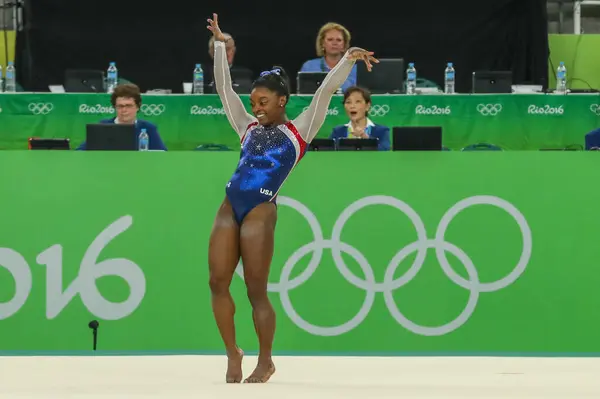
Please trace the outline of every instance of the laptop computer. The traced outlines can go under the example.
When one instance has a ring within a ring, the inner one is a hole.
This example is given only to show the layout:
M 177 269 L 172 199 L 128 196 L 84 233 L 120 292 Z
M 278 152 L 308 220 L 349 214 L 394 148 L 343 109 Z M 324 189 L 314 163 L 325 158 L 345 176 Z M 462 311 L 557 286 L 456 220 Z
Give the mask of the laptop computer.
M 393 151 L 442 151 L 442 127 L 438 126 L 427 126 L 399 127 L 397 126 L 392 128 L 393 143 L 392 147 Z
M 65 71 L 64 84 L 64 89 L 66 92 L 87 93 L 104 93 L 104 72 L 100 70 L 78 69 L 69 69 Z
M 32 137 L 28 139 L 28 148 L 31 150 L 70 150 L 70 138 L 42 138 Z
M 251 70 L 239 69 L 234 69 L 236 68 L 230 70 L 230 74 L 232 83 L 232 87 L 234 91 L 238 94 L 247 94 L 251 93 L 253 81 L 252 74 Z M 215 86 L 214 81 L 209 83 L 205 84 L 205 93 L 211 93 L 216 94 L 217 92 L 216 86 Z
M 326 72 L 298 72 L 297 77 L 297 94 L 314 94 L 319 87 L 322 83 L 328 73 Z
M 336 151 L 335 139 L 323 138 L 315 138 L 309 143 L 309 147 L 308 150 L 311 151 Z
M 86 150 L 123 151 L 137 151 L 138 149 L 135 125 L 131 124 L 106 124 L 99 123 L 95 124 L 86 124 Z
M 352 138 L 340 138 L 337 143 L 337 147 L 338 151 L 378 151 L 378 138 L 368 138 L 364 139 Z
M 381 58 L 375 68 L 370 72 L 368 71 L 365 63 L 357 63 L 357 84 L 370 90 L 372 94 L 397 94 L 404 93 L 404 77 L 405 71 L 403 58 Z
M 472 73 L 472 94 L 479 93 L 512 93 L 512 81 L 513 79 L 511 71 L 476 71 Z

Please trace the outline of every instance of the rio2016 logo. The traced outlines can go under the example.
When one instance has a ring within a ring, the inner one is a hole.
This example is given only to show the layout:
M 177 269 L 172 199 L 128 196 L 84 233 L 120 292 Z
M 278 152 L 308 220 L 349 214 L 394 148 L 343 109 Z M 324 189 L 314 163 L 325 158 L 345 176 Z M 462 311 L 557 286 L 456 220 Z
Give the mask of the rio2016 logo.
M 547 104 L 544 106 L 538 106 L 531 104 L 528 108 L 528 114 L 537 115 L 563 115 L 565 112 L 564 106 L 560 105 L 555 107 L 553 107 Z
M 120 218 L 111 224 L 98 235 L 87 249 L 80 264 L 79 274 L 68 287 L 63 288 L 63 247 L 59 244 L 53 245 L 39 254 L 36 259 L 38 264 L 46 267 L 46 318 L 55 319 L 78 294 L 86 308 L 94 315 L 105 320 L 116 320 L 129 316 L 141 303 L 146 293 L 146 281 L 142 269 L 132 261 L 124 258 L 115 258 L 98 261 L 102 250 L 113 240 L 128 229 L 133 223 L 132 217 L 128 215 Z M 28 299 L 32 289 L 33 281 L 30 267 L 23 256 L 15 250 L 8 248 L 0 248 L 0 266 L 8 270 L 15 282 L 15 294 L 8 302 L 0 303 L 0 320 L 6 319 L 17 313 L 25 304 Z M 130 291 L 129 297 L 123 302 L 116 303 L 106 300 L 99 291 L 96 285 L 96 280 L 106 276 L 116 276 L 121 278 L 129 285 Z

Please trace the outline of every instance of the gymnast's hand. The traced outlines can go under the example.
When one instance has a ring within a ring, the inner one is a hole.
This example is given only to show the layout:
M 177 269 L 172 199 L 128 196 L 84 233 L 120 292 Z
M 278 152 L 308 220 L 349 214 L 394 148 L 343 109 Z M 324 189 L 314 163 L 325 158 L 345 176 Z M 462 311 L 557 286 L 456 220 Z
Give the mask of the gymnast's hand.
M 218 22 L 218 15 L 215 13 L 213 13 L 213 19 L 207 19 L 208 23 L 209 21 L 209 26 L 206 27 L 212 32 L 215 39 L 217 41 L 225 42 L 225 38 L 222 32 L 219 27 Z
M 364 61 L 367 67 L 368 71 L 371 71 L 372 67 L 371 62 L 379 63 L 379 60 L 373 57 L 374 52 L 369 51 L 359 48 L 353 48 L 349 50 L 349 59 L 357 61 L 362 60 Z

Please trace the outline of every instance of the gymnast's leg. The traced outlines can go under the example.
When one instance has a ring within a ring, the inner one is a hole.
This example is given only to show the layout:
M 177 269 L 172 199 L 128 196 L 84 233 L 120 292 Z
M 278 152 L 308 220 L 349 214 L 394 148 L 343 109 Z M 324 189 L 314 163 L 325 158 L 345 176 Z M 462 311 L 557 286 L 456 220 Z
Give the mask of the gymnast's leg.
M 253 311 L 253 318 L 259 342 L 259 354 L 257 367 L 245 381 L 249 383 L 262 383 L 267 382 L 275 370 L 271 354 L 276 322 L 273 308 L 268 298 L 267 291 L 268 278 L 274 247 L 274 234 L 277 217 L 276 204 L 268 202 L 260 204 L 247 215 L 242 223 L 240 231 L 240 243 L 241 253 L 244 269 L 244 277 L 247 288 L 247 292 Z
M 210 277 L 209 282 L 211 293 L 212 307 L 217 326 L 226 348 L 228 359 L 228 366 L 226 377 L 226 383 L 239 383 L 242 379 L 242 361 L 243 353 L 237 345 L 234 322 L 235 305 L 229 289 L 235 269 L 238 263 L 240 254 L 239 237 L 239 227 L 235 219 L 231 205 L 226 197 L 217 213 L 209 241 L 209 263 Z

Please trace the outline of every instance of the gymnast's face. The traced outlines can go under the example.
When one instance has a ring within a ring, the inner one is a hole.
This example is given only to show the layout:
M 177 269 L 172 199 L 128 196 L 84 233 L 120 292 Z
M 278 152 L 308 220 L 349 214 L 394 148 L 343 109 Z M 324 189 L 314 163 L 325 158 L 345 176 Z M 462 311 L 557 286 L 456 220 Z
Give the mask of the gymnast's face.
M 263 125 L 269 125 L 280 122 L 285 111 L 285 96 L 280 96 L 275 92 L 263 87 L 255 87 L 252 91 L 250 97 L 250 102 L 254 116 L 258 119 L 259 124 Z

